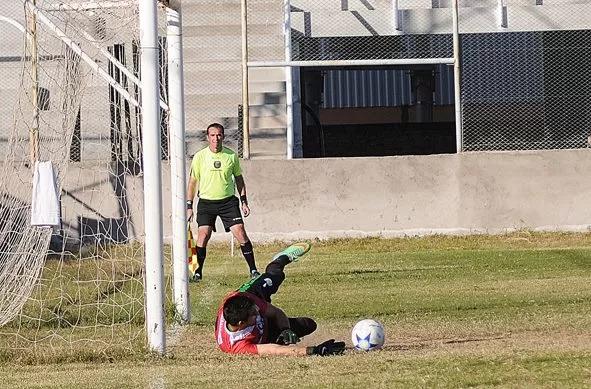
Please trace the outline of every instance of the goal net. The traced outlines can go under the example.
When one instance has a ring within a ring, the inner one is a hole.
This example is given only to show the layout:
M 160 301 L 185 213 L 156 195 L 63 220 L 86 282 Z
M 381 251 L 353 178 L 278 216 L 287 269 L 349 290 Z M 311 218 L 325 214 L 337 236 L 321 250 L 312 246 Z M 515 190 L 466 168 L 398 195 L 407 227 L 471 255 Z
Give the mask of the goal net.
M 18 353 L 18 358 L 37 358 L 41 355 L 68 355 L 107 358 L 145 349 L 143 259 L 143 201 L 140 92 L 138 81 L 140 70 L 139 22 L 137 2 L 129 0 L 96 1 L 28 0 L 13 20 L 27 29 L 20 37 L 13 36 L 20 44 L 20 65 L 8 67 L 5 60 L 0 63 L 4 76 L 17 80 L 12 95 L 16 101 L 2 101 L 14 107 L 12 116 L 2 115 L 0 151 L 6 156 L 0 168 L 0 354 Z M 54 188 L 59 194 L 60 225 L 51 227 L 31 226 L 32 198 L 44 196 Z M 33 178 L 37 162 L 51 161 L 55 180 L 47 187 L 37 186 L 33 195 Z M 165 44 L 165 9 L 159 4 L 159 35 Z M 162 68 L 162 91 L 166 90 L 164 83 L 166 71 Z M 166 64 L 165 51 L 161 49 L 161 64 Z M 167 155 L 167 144 L 163 142 L 163 156 Z

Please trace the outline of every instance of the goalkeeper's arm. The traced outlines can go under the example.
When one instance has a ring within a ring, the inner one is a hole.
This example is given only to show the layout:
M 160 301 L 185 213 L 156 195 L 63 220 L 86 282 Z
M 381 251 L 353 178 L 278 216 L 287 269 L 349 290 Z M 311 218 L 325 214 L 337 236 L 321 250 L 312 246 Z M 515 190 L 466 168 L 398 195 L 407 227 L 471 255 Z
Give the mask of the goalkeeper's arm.
M 345 347 L 345 342 L 336 342 L 333 338 L 316 346 L 304 347 L 300 346 L 288 345 L 289 346 L 275 344 L 271 343 L 267 344 L 257 344 L 257 350 L 259 355 L 270 355 L 293 356 L 316 355 L 325 356 L 343 354 Z

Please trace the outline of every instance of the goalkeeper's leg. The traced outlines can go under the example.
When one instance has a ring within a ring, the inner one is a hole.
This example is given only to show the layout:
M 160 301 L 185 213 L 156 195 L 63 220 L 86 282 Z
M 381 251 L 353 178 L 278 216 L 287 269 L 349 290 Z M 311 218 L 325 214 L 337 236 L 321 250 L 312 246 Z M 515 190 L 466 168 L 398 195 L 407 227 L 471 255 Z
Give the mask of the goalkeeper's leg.
M 305 317 L 297 317 L 295 318 L 289 317 L 290 328 L 297 336 L 301 338 L 312 333 L 317 329 L 317 325 L 315 321 L 311 318 Z M 279 329 L 273 321 L 269 321 L 268 326 L 268 342 L 275 343 L 281 333 L 282 329 Z
M 268 302 L 271 302 L 271 296 L 277 292 L 285 277 L 284 269 L 286 265 L 295 261 L 300 257 L 309 251 L 311 246 L 307 243 L 298 243 L 289 247 L 282 252 L 275 255 L 272 260 L 267 266 L 264 273 L 242 286 L 239 291 L 243 292 L 247 291 L 254 294 Z
M 301 317 L 291 318 L 290 316 L 289 320 L 290 324 L 290 328 L 301 338 L 312 333 L 316 330 L 317 326 L 316 322 L 311 318 L 305 317 Z

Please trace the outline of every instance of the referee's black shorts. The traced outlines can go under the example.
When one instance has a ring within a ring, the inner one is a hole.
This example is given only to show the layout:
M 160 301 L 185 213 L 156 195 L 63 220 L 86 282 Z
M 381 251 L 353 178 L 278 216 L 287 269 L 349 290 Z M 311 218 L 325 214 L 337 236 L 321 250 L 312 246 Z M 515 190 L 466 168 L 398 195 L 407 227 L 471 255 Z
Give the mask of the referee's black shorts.
M 226 231 L 229 232 L 232 225 L 243 224 L 243 220 L 239 205 L 239 200 L 235 195 L 221 200 L 213 200 L 199 199 L 197 206 L 197 218 L 196 218 L 198 226 L 212 226 L 215 232 L 215 226 L 216 218 L 219 216 Z

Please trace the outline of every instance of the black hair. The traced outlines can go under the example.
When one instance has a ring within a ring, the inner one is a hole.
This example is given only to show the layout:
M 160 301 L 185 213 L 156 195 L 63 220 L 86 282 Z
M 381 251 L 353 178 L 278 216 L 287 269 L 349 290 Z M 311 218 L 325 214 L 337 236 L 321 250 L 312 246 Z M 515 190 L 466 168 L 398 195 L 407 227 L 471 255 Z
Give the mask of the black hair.
M 252 310 L 255 304 L 250 298 L 244 295 L 236 295 L 231 297 L 226 300 L 223 306 L 223 314 L 224 318 L 229 325 L 237 326 L 239 322 L 246 322 L 249 318 L 251 314 Z
M 221 124 L 217 123 L 213 123 L 209 125 L 208 124 L 206 131 L 207 136 L 209 133 L 209 128 L 215 128 L 220 130 L 223 136 L 224 134 L 224 126 Z

